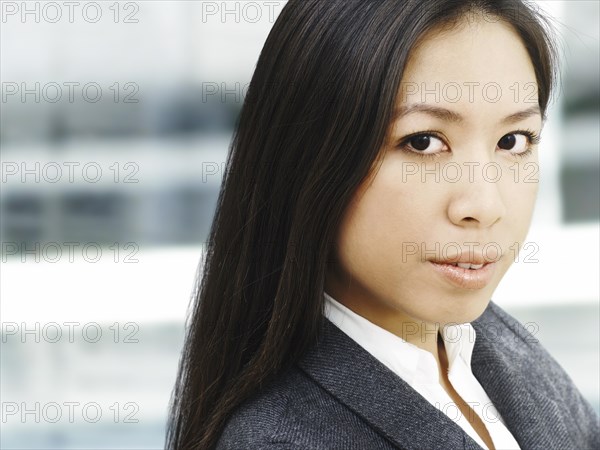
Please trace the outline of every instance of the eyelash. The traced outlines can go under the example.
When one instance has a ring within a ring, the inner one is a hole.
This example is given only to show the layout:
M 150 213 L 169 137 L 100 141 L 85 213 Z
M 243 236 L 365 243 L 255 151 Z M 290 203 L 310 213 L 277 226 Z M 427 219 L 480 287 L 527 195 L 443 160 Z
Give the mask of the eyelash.
M 423 153 L 409 149 L 408 146 L 410 140 L 419 136 L 432 136 L 444 142 L 444 140 L 440 133 L 434 130 L 425 130 L 408 135 L 401 139 L 398 148 L 410 154 L 416 154 L 425 159 L 434 159 L 440 157 L 440 152 L 436 153 Z M 503 136 L 514 134 L 521 134 L 527 137 L 528 147 L 524 152 L 517 154 L 511 154 L 514 156 L 520 158 L 525 158 L 532 154 L 532 146 L 539 144 L 541 140 L 540 136 L 532 130 L 528 129 L 518 129 L 520 130 L 511 131 Z

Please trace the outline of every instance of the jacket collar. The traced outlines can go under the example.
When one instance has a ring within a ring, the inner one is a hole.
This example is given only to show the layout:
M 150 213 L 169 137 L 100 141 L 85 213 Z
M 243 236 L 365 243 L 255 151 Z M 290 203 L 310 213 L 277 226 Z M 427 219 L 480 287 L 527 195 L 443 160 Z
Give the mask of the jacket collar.
M 481 450 L 480 446 L 457 425 L 442 412 L 432 405 L 393 372 L 328 320 L 324 317 L 324 325 L 319 342 L 308 351 L 298 364 L 302 370 L 318 384 L 370 424 L 377 431 L 397 446 L 404 449 L 423 448 L 445 450 L 449 448 L 458 449 Z M 372 389 L 375 384 L 379 389 Z
M 439 384 L 439 372 L 437 364 L 431 353 L 407 341 L 363 317 L 335 299 L 324 291 L 325 306 L 324 313 L 326 318 L 404 380 L 411 386 L 418 384 Z M 452 373 L 458 360 L 462 360 L 470 370 L 475 331 L 470 323 L 464 324 L 453 324 L 443 329 L 444 343 L 447 354 L 449 373 Z
M 480 446 L 454 422 L 420 395 L 405 382 L 327 319 L 324 318 L 320 339 L 304 356 L 298 363 L 299 367 L 318 384 L 361 417 L 380 433 L 400 448 L 462 449 L 481 450 Z M 510 328 L 497 317 L 494 306 L 491 301 L 481 317 L 471 323 L 478 333 L 472 356 L 472 370 L 505 421 L 507 426 L 522 448 L 554 448 L 559 441 L 569 446 L 567 430 L 560 418 L 559 409 L 554 401 L 545 395 L 518 370 L 520 364 L 512 358 L 517 352 L 507 353 L 506 341 L 516 337 Z M 548 421 L 553 415 L 557 426 L 549 426 Z
M 539 343 L 514 319 L 504 312 L 491 301 L 483 315 L 472 323 L 477 335 L 472 357 L 472 371 L 488 395 L 522 449 L 537 448 L 578 448 L 571 438 L 570 428 L 575 430 L 578 424 L 565 425 L 565 420 L 570 421 L 563 414 L 566 408 L 560 407 L 550 394 L 555 390 L 551 372 L 555 369 L 549 366 Z

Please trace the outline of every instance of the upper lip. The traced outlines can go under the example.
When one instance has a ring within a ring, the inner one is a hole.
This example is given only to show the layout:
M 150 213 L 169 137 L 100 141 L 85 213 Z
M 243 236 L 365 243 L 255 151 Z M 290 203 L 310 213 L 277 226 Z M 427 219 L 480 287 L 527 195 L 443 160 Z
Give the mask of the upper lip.
M 464 263 L 468 263 L 476 265 L 482 264 L 486 264 L 495 261 L 484 258 L 482 254 L 475 254 L 469 252 L 451 257 L 443 258 L 436 258 L 428 259 L 432 262 L 442 264 Z

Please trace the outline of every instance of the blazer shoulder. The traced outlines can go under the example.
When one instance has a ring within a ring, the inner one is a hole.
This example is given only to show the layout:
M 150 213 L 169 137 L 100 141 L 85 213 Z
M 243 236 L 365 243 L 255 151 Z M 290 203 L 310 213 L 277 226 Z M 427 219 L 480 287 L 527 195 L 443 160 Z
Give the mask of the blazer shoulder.
M 500 349 L 503 355 L 510 359 L 516 364 L 520 361 L 533 371 L 537 370 L 561 378 L 571 380 L 554 357 L 548 351 L 534 334 L 525 325 L 494 302 L 490 302 L 484 313 L 474 323 L 478 336 L 482 334 L 482 338 L 491 342 Z M 532 330 L 538 330 L 536 325 Z
M 301 389 L 306 380 L 302 380 L 303 376 L 297 370 L 291 369 L 278 376 L 266 385 L 263 389 L 241 404 L 236 408 L 226 423 L 216 446 L 216 450 L 233 450 L 246 449 L 269 450 L 302 450 L 301 446 L 285 439 L 279 431 L 288 413 L 289 405 L 295 390 Z
M 358 413 L 332 392 L 328 390 L 303 370 L 299 365 L 295 364 L 292 368 L 279 375 L 260 392 L 239 406 L 226 424 L 217 445 L 217 450 L 263 449 L 282 450 L 304 450 L 334 448 L 342 448 L 350 450 L 377 449 L 381 450 L 394 448 L 380 431 L 373 427 Z M 338 346 L 335 351 L 345 351 Z
M 579 390 L 568 373 L 533 334 L 531 334 L 523 324 L 495 303 L 492 302 L 478 321 L 479 325 L 478 329 L 489 339 L 499 346 L 503 358 L 516 370 L 524 375 L 524 380 L 531 380 L 531 388 L 540 390 L 562 408 L 565 415 L 565 419 L 573 424 L 571 428 L 580 440 L 580 448 L 600 448 L 600 439 L 599 416 L 588 401 Z M 485 333 L 495 327 L 496 331 Z
M 494 302 L 491 300 L 488 306 L 482 315 L 475 321 L 478 325 L 478 334 L 482 333 L 492 340 L 500 342 L 511 347 L 513 351 L 524 352 L 540 352 L 545 356 L 549 356 L 538 340 L 525 325 Z

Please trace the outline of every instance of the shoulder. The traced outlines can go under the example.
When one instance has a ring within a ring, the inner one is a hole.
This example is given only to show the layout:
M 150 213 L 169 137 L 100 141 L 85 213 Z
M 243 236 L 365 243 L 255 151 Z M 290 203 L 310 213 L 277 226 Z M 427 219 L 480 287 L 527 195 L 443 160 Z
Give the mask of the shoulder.
M 278 425 L 285 413 L 290 396 L 282 382 L 286 377 L 280 377 L 276 382 L 270 383 L 268 387 L 237 407 L 226 423 L 216 447 L 217 450 L 231 450 L 243 448 L 275 449 L 280 448 L 286 448 L 284 443 L 276 442 L 276 432 Z
M 489 305 L 481 316 L 472 323 L 477 333 L 477 339 L 485 339 L 494 343 L 496 347 L 509 351 L 512 357 L 520 355 L 529 357 L 533 353 L 552 359 L 548 353 L 534 334 L 537 329 L 537 324 L 528 323 L 524 324 L 510 314 L 494 302 L 490 301 Z
M 539 330 L 539 323 L 529 322 L 524 324 L 494 302 L 490 302 L 483 314 L 473 324 L 477 331 L 476 342 L 480 339 L 486 341 L 482 351 L 492 349 L 509 364 L 524 373 L 537 374 L 550 383 L 554 385 L 563 383 L 567 386 L 573 387 L 572 381 L 563 368 L 544 346 L 536 335 Z M 556 333 L 566 332 L 557 328 Z
M 391 448 L 380 435 L 350 408 L 309 376 L 295 364 L 292 368 L 280 375 L 257 394 L 237 408 L 224 427 L 216 448 L 218 450 L 261 449 L 276 449 L 303 450 L 333 448 L 361 449 L 366 448 Z
M 283 373 L 248 400 L 242 403 L 234 412 L 225 425 L 217 445 L 216 450 L 260 449 L 299 450 L 303 448 L 286 432 L 290 424 L 290 416 L 298 415 L 298 405 L 302 404 L 305 409 L 309 407 L 308 402 L 297 402 L 298 398 L 308 399 L 314 396 L 314 391 L 319 388 L 298 370 L 294 368 Z M 293 422 L 298 417 L 291 417 Z
M 556 400 L 564 400 L 565 394 L 568 398 L 576 389 L 571 379 L 567 373 L 530 330 L 537 330 L 537 327 L 525 326 L 518 320 L 494 302 L 490 302 L 483 314 L 472 324 L 476 331 L 474 354 L 477 360 L 488 362 L 494 360 L 508 368 L 515 374 L 521 374 L 525 380 L 535 380 L 536 386 L 543 388 Z
M 563 367 L 558 362 L 544 347 L 540 341 L 528 330 L 538 330 L 537 324 L 523 324 L 495 303 L 491 302 L 482 315 L 471 324 L 477 329 L 476 343 L 480 338 L 487 342 L 479 348 L 478 352 L 493 354 L 495 358 L 501 359 L 506 366 L 515 370 L 511 373 L 522 375 L 521 379 L 534 389 L 551 399 L 565 411 L 566 419 L 574 422 L 582 431 L 582 436 L 589 432 L 597 442 L 598 438 L 598 417 L 591 405 L 583 396 Z M 567 332 L 559 329 L 556 333 Z

